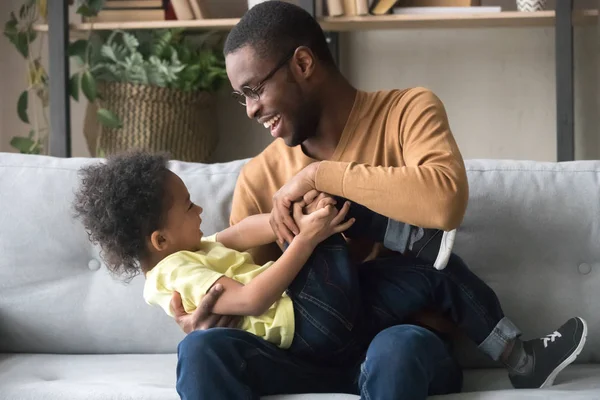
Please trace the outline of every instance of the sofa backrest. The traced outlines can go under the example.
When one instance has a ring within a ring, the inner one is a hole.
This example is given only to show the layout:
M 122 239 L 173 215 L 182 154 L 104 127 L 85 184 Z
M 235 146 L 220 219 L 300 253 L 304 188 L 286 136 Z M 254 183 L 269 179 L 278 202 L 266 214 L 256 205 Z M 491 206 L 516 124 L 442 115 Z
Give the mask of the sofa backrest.
M 49 157 L 0 153 L 0 352 L 95 353 L 167 353 L 176 351 L 176 346 L 183 335 L 178 325 L 159 308 L 148 306 L 142 298 L 143 277 L 138 276 L 127 285 L 110 275 L 101 261 L 98 248 L 90 244 L 87 235 L 79 220 L 74 220 L 71 205 L 79 180 L 78 169 L 82 166 L 99 160 L 80 158 L 65 159 Z M 170 168 L 179 175 L 188 187 L 192 200 L 203 207 L 203 230 L 207 235 L 227 226 L 233 190 L 239 171 L 245 160 L 222 164 L 203 164 L 171 162 Z
M 587 344 L 577 362 L 600 362 L 600 316 L 597 305 L 600 299 L 600 161 L 578 161 L 565 163 L 499 160 L 467 160 L 467 166 L 470 189 L 470 197 L 467 212 L 456 239 L 455 250 L 476 274 L 494 289 L 500 300 L 505 313 L 523 332 L 523 340 L 550 334 L 571 316 L 582 316 L 588 323 Z M 484 365 L 490 363 L 478 352 L 459 352 L 467 365 Z
M 160 309 L 146 305 L 142 298 L 143 277 L 137 277 L 128 285 L 116 281 L 102 265 L 97 248 L 91 245 L 80 223 L 72 218 L 71 202 L 78 180 L 77 169 L 82 166 L 99 160 L 80 158 L 65 159 L 0 153 L 0 352 L 97 353 L 173 353 L 183 334 L 173 320 Z M 594 333 L 599 332 L 600 316 L 594 309 L 600 301 L 600 231 L 600 162 L 547 163 L 521 161 L 467 160 L 471 202 L 457 238 L 456 251 L 480 277 L 496 290 L 507 314 L 523 329 L 525 338 L 548 334 L 570 316 L 580 315 L 587 319 L 590 329 L 587 346 L 578 361 L 597 362 L 600 357 L 600 341 Z M 203 230 L 207 235 L 226 226 L 236 179 L 247 159 L 221 164 L 200 164 L 171 162 L 170 166 L 186 183 L 195 202 L 203 206 Z M 466 364 L 475 366 L 488 364 L 475 352 L 471 351 L 463 358 Z

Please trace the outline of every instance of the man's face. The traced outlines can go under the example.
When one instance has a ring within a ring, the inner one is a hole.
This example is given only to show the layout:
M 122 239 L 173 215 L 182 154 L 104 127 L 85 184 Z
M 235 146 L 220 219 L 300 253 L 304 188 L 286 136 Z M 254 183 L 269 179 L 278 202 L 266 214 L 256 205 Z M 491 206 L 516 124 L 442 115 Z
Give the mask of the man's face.
M 301 67 L 297 64 L 296 57 L 292 55 L 286 63 L 286 58 L 280 59 L 268 59 L 262 58 L 248 45 L 226 56 L 226 67 L 228 76 L 234 91 L 247 92 L 247 88 L 256 89 L 259 99 L 249 96 L 245 97 L 247 116 L 252 119 L 256 119 L 260 124 L 265 126 L 274 138 L 282 138 L 288 146 L 297 146 L 316 133 L 320 115 L 318 103 L 310 98 L 307 88 L 308 84 L 304 79 Z

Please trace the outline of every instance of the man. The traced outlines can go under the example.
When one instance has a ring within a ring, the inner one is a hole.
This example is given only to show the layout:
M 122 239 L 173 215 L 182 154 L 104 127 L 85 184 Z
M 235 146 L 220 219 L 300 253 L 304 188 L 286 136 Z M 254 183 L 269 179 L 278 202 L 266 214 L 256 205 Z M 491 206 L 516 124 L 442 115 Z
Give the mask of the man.
M 232 30 L 225 45 L 227 72 L 237 98 L 245 106 L 249 117 L 264 125 L 277 140 L 246 165 L 240 174 L 234 195 L 231 225 L 252 214 L 270 212 L 272 225 L 281 243 L 292 241 L 297 229 L 289 215 L 291 204 L 313 189 L 351 200 L 393 220 L 402 222 L 411 239 L 404 250 L 410 253 L 410 244 L 421 239 L 423 228 L 451 231 L 460 225 L 467 206 L 468 186 L 463 160 L 454 140 L 442 102 L 430 91 L 420 88 L 370 93 L 359 91 L 349 84 L 335 66 L 319 24 L 305 11 L 288 3 L 271 1 L 254 6 Z M 180 343 L 177 389 L 183 399 L 223 399 L 252 398 L 281 393 L 326 392 L 358 393 L 365 399 L 398 399 L 423 400 L 429 395 L 461 391 L 462 374 L 449 349 L 438 320 L 415 313 L 431 306 L 456 323 L 489 356 L 506 364 L 513 386 L 530 388 L 551 385 L 556 375 L 578 355 L 584 345 L 587 329 L 583 319 L 573 318 L 546 338 L 522 342 L 518 328 L 505 316 L 493 291 L 467 269 L 455 254 L 441 272 L 408 256 L 386 252 L 382 245 L 355 241 L 351 247 L 360 266 L 363 301 L 377 322 L 377 334 L 372 338 L 364 357 L 343 369 L 332 369 L 303 362 L 248 333 L 233 329 L 206 329 L 214 326 L 223 327 L 234 326 L 234 320 L 209 313 L 222 288 L 214 287 L 193 315 L 185 315 L 177 298 L 172 303 L 179 323 L 189 335 Z M 252 251 L 258 263 L 278 258 L 279 248 L 275 245 Z M 416 320 L 416 325 L 397 324 Z

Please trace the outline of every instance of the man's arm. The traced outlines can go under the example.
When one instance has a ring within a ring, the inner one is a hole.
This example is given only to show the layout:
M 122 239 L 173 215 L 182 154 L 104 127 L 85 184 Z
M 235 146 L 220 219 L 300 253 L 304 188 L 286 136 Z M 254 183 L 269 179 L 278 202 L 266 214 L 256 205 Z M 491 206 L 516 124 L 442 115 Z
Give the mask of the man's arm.
M 314 185 L 317 190 L 344 197 L 352 201 L 363 205 L 384 216 L 416 226 L 449 230 L 457 228 L 463 219 L 468 199 L 468 183 L 463 160 L 451 131 L 443 104 L 434 94 L 428 91 L 420 91 L 411 96 L 399 109 L 399 138 L 406 167 L 386 167 L 344 162 L 323 161 L 311 169 L 314 174 Z
M 269 244 L 275 242 L 276 236 L 269 222 L 270 214 L 259 214 L 246 217 L 238 223 L 225 229 L 217 234 L 217 241 L 226 247 L 240 251 L 246 251 L 253 248 Z

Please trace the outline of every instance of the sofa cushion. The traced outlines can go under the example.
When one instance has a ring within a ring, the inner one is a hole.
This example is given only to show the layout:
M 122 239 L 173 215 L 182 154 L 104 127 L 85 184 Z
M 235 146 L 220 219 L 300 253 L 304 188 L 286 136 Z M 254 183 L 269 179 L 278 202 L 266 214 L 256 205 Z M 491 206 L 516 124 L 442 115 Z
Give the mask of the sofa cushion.
M 175 390 L 175 375 L 176 355 L 56 355 L 34 354 L 0 354 L 0 400 L 103 400 L 107 399 L 120 400 L 130 399 L 143 400 L 175 400 L 179 398 Z M 463 393 L 459 395 L 435 396 L 430 399 L 449 400 L 550 400 L 554 399 L 567 400 L 597 400 L 600 392 L 600 365 L 579 365 L 569 367 L 557 378 L 555 386 L 545 390 L 512 390 L 505 371 L 498 369 L 471 370 L 466 372 Z M 338 394 L 274 396 L 264 398 L 270 400 L 358 400 L 358 396 Z

